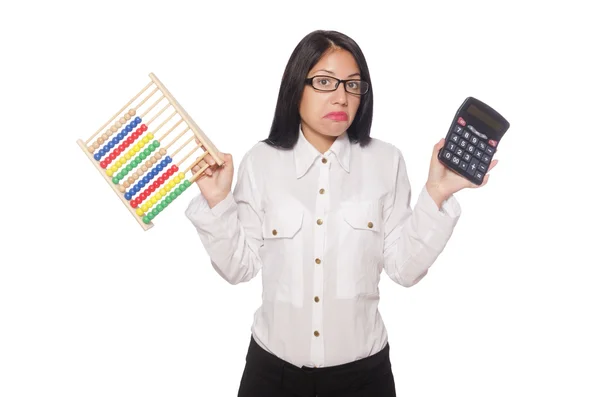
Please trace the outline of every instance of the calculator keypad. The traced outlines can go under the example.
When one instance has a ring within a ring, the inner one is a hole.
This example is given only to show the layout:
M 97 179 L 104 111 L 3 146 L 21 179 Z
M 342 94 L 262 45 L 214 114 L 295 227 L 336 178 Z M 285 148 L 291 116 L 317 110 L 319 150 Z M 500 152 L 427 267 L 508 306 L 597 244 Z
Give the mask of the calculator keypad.
M 496 150 L 497 142 L 492 140 L 486 141 L 464 128 L 467 123 L 461 118 L 458 123 L 454 126 L 443 150 L 442 155 L 446 161 L 463 174 L 476 181 L 481 183 L 489 167 L 492 157 Z

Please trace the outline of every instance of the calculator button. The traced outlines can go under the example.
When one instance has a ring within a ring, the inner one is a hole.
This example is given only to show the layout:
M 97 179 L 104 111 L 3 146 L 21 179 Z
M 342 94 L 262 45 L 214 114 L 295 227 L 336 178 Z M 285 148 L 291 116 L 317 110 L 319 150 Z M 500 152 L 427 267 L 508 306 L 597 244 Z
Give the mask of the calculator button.
M 451 142 L 450 141 L 447 145 L 447 147 L 451 152 L 455 152 L 455 151 L 457 147 L 457 145 Z
M 478 166 L 478 170 L 480 170 L 480 171 L 485 173 L 486 172 L 488 168 L 486 164 L 482 162 Z
M 469 132 L 465 130 L 462 135 L 463 138 L 467 140 L 471 137 L 471 133 L 469 133 Z
M 444 158 L 448 160 L 450 160 L 452 157 L 452 153 L 447 150 L 444 150 L 443 155 Z
M 477 144 L 479 141 L 476 136 L 472 136 L 470 141 L 473 145 L 477 145 Z
M 481 159 L 481 158 L 483 154 L 483 152 L 479 150 L 476 150 L 474 155 L 478 158 Z
M 497 145 L 497 141 L 490 139 L 488 142 L 489 145 L 493 147 L 496 147 Z
M 463 161 L 460 161 L 459 168 L 463 170 L 467 170 L 468 166 L 467 162 Z
M 487 146 L 485 149 L 486 154 L 491 155 L 489 156 L 493 155 L 494 151 L 494 148 L 490 146 Z
M 474 153 L 475 149 L 476 148 L 472 145 L 468 145 L 467 151 L 472 154 Z
M 455 125 L 453 131 L 454 132 L 460 134 L 462 133 L 463 128 L 460 126 L 459 125 Z
M 459 124 L 464 127 L 466 124 L 465 120 L 461 117 L 459 117 L 458 121 L 458 125 Z
M 489 164 L 491 159 L 488 155 L 483 155 L 482 157 L 482 161 L 486 163 L 487 164 Z
M 461 160 L 456 156 L 452 156 L 452 162 L 453 164 L 458 166 Z
M 467 145 L 467 141 L 463 140 L 462 138 L 459 143 L 459 145 L 463 148 L 465 148 Z
M 483 179 L 483 173 L 479 171 L 475 172 L 475 177 L 478 181 L 482 181 Z
M 480 150 L 485 151 L 488 146 L 483 142 L 481 140 L 477 145 Z
M 474 163 L 476 162 L 471 162 L 468 167 L 467 173 L 470 175 L 474 175 L 475 171 L 476 172 L 478 164 Z M 474 161 L 476 161 L 475 159 Z
M 469 153 L 465 153 L 465 155 L 463 157 L 464 160 L 468 162 L 471 160 L 471 155 Z
M 456 155 L 460 157 L 462 157 L 464 153 L 464 150 L 460 148 L 457 148 L 455 152 Z
M 459 136 L 458 136 L 454 134 L 452 134 L 450 140 L 456 143 L 460 142 L 459 141 Z

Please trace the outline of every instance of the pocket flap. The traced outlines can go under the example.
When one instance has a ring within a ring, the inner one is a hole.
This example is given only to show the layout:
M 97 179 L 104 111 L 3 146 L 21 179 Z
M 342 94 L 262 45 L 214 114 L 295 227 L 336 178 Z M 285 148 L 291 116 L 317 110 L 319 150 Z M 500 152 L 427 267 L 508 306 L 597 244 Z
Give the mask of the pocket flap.
M 263 223 L 263 235 L 265 239 L 288 238 L 293 238 L 301 228 L 303 219 L 303 211 L 294 209 L 292 210 L 279 210 L 275 212 L 267 213 L 265 215 Z
M 378 208 L 374 203 L 366 202 L 368 203 L 355 203 L 343 205 L 343 217 L 346 222 L 355 229 L 368 230 L 378 232 L 381 230 L 381 226 L 380 221 L 381 219 Z

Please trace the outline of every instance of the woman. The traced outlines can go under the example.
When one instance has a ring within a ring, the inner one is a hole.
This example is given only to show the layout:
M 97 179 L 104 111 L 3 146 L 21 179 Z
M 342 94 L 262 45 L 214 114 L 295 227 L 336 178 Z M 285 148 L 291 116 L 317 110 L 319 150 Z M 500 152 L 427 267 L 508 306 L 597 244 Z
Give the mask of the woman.
M 249 281 L 262 269 L 263 303 L 255 314 L 246 362 L 239 389 L 239 397 L 261 396 L 395 396 L 395 385 L 390 363 L 386 329 L 378 311 L 380 274 L 383 270 L 398 284 L 409 287 L 419 282 L 444 248 L 460 215 L 460 207 L 453 194 L 461 189 L 478 187 L 445 168 L 435 157 L 444 144 L 443 138 L 433 148 L 428 179 L 413 210 L 410 206 L 411 190 L 402 153 L 391 144 L 370 137 L 373 106 L 373 90 L 366 61 L 358 45 L 349 37 L 334 31 L 315 31 L 306 36 L 292 53 L 283 76 L 274 118 L 269 137 L 253 146 L 241 160 L 236 187 L 231 191 L 234 169 L 231 155 L 223 154 L 226 163 L 220 168 L 211 167 L 197 183 L 201 193 L 191 201 L 186 214 L 195 227 L 216 271 L 231 284 Z

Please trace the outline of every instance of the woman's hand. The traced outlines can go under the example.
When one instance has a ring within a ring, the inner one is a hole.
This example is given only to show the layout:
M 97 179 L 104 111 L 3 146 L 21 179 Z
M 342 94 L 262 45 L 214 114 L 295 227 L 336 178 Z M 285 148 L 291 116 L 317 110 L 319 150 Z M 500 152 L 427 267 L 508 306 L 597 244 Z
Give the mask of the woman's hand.
M 440 149 L 444 148 L 445 140 L 443 137 L 434 147 L 431 160 L 429 174 L 426 186 L 430 194 L 439 207 L 443 201 L 447 199 L 453 194 L 465 188 L 479 188 L 485 186 L 488 182 L 490 176 L 487 172 L 483 180 L 482 185 L 476 185 L 465 178 L 444 166 L 437 157 Z M 488 171 L 491 171 L 497 164 L 499 160 L 493 160 L 490 164 Z
M 231 190 L 233 178 L 234 170 L 233 160 L 231 154 L 223 153 L 218 152 L 218 156 L 224 160 L 224 163 L 219 167 L 211 155 L 207 154 L 204 159 L 192 168 L 192 172 L 196 173 L 207 164 L 210 165 L 201 176 L 196 179 L 196 183 L 208 203 L 210 208 L 212 208 L 224 199 L 225 199 Z

